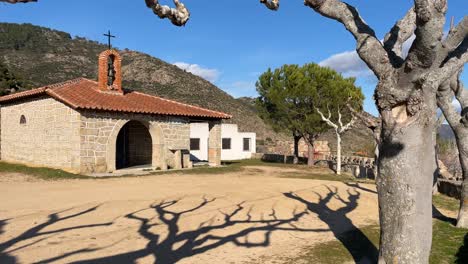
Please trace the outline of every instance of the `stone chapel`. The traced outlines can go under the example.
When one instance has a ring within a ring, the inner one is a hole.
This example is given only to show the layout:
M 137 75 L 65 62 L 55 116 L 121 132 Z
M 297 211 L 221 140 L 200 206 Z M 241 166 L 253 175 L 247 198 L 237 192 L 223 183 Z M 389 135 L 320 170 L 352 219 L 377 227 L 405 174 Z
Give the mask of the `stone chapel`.
M 161 170 L 187 168 L 192 166 L 189 155 L 190 141 L 190 122 L 209 122 L 208 159 L 210 165 L 216 166 L 221 164 L 221 123 L 223 119 L 230 119 L 230 115 L 122 88 L 121 56 L 116 50 L 110 49 L 100 53 L 98 61 L 99 65 L 98 81 L 80 78 L 31 90 L 0 97 L 0 158 L 4 161 L 29 165 L 51 167 L 84 174 L 101 173 L 110 173 L 119 169 L 137 166 Z

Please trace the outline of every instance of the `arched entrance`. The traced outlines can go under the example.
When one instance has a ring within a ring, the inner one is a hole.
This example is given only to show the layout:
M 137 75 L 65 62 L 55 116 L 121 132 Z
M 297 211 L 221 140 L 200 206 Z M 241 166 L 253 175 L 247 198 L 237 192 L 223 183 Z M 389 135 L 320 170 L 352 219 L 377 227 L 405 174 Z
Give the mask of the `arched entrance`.
M 151 166 L 153 154 L 153 145 L 151 135 L 148 128 L 145 125 L 138 121 L 129 121 L 119 131 L 116 142 L 116 156 L 115 163 L 116 169 L 120 169 L 125 168 L 142 165 L 147 165 Z

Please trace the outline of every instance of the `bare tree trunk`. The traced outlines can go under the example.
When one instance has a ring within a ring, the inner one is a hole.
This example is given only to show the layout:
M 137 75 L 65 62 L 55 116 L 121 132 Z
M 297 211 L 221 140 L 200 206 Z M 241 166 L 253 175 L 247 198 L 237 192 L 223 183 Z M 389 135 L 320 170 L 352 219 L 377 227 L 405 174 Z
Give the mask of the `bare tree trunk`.
M 437 95 L 437 102 L 445 117 L 448 123 L 454 132 L 459 154 L 459 160 L 462 170 L 462 175 L 463 179 L 460 203 L 460 207 L 457 222 L 457 227 L 468 228 L 468 149 L 468 116 L 463 109 L 467 109 L 468 105 L 468 93 L 460 79 L 461 70 L 445 83 L 440 86 Z M 462 111 L 460 112 L 456 110 L 452 102 L 454 96 L 461 106 Z M 450 33 L 454 32 L 453 27 L 450 32 Z M 468 16 L 467 18 L 467 25 L 468 23 Z
M 395 126 L 390 126 L 384 122 L 382 134 L 382 140 L 379 158 L 377 182 L 381 231 L 379 259 L 379 263 L 428 263 L 431 246 L 432 234 L 432 179 L 435 172 L 435 139 L 433 131 L 433 122 L 419 118 L 412 123 L 404 125 L 404 129 L 396 129 Z M 422 111 L 427 115 L 431 112 Z
M 296 164 L 298 163 L 299 155 L 299 142 L 302 137 L 303 136 L 299 136 L 295 133 L 293 133 L 294 141 L 294 159 L 293 163 Z
M 463 180 L 460 201 L 460 208 L 457 220 L 457 227 L 464 228 L 468 228 L 468 130 L 463 128 L 463 132 L 461 128 L 456 135 L 459 153 L 459 157 L 462 169 L 463 176 Z
M 463 175 L 464 173 L 461 193 L 460 208 L 457 220 L 457 227 L 462 228 L 468 228 L 468 178 L 464 170 Z M 467 161 L 465 156 L 465 162 Z
M 314 166 L 315 161 L 314 158 L 314 147 L 313 143 L 307 142 L 308 148 L 308 158 L 307 165 L 310 166 Z
M 337 132 L 336 134 L 337 140 L 337 163 L 336 174 L 339 175 L 341 174 L 341 137 L 340 133 Z

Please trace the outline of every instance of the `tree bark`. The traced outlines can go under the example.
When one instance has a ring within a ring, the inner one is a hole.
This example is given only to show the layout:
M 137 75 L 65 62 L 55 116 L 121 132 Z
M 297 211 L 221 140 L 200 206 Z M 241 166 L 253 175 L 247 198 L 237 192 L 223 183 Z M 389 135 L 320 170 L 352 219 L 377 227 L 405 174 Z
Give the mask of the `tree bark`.
M 466 109 L 468 106 L 468 94 L 461 81 L 459 78 L 462 71 L 460 71 L 448 81 L 440 86 L 437 95 L 437 102 L 445 117 L 448 123 L 454 132 L 458 150 L 459 152 L 459 159 L 463 175 L 463 180 L 461 194 L 460 205 L 457 222 L 457 227 L 468 228 L 468 150 L 468 121 L 467 119 L 468 115 L 464 111 L 460 112 L 456 110 L 452 103 L 454 95 L 456 99 L 460 104 L 462 109 Z M 452 28 L 450 33 L 456 32 Z M 468 17 L 467 19 L 467 31 L 468 29 Z
M 308 148 L 308 158 L 307 165 L 311 167 L 312 165 L 313 167 L 315 163 L 314 156 L 314 147 L 313 143 L 307 142 Z
M 336 134 L 337 140 L 337 164 L 336 173 L 337 175 L 341 175 L 341 137 L 340 133 L 337 132 Z
M 378 162 L 378 169 L 377 182 L 381 231 L 379 259 L 379 263 L 428 263 L 432 238 L 432 190 L 433 176 L 436 171 L 435 153 L 434 120 L 430 117 L 435 116 L 435 103 L 428 102 L 425 110 L 421 110 L 417 119 L 410 122 L 399 120 L 391 125 L 384 120 L 382 130 L 382 140 Z
M 296 164 L 298 163 L 299 155 L 299 142 L 302 137 L 303 136 L 299 136 L 295 134 L 297 133 L 293 133 L 294 141 L 294 159 L 293 163 Z
M 455 134 L 459 152 L 459 159 L 461 164 L 463 176 L 462 189 L 461 188 L 460 207 L 459 212 L 457 220 L 457 227 L 464 228 L 468 228 L 468 129 L 464 128 L 458 129 L 464 131 L 456 131 L 459 132 Z

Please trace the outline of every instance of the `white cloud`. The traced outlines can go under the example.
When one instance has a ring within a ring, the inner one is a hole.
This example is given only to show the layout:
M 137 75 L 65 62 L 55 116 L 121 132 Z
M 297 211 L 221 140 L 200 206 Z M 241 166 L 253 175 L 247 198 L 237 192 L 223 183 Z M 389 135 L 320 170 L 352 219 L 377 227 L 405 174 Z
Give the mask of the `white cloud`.
M 373 74 L 364 62 L 359 57 L 356 51 L 346 51 L 341 53 L 335 54 L 324 60 L 319 63 L 320 66 L 324 66 L 329 67 L 341 73 L 346 76 L 363 77 L 369 77 L 373 75 Z
M 217 81 L 220 75 L 220 72 L 216 69 L 214 69 L 204 68 L 197 64 L 191 64 L 184 62 L 175 62 L 174 65 L 184 70 L 207 80 L 208 81 L 213 82 Z
M 461 106 L 459 102 L 455 99 L 453 99 L 452 103 L 455 108 L 459 111 L 461 111 Z
M 405 59 L 408 54 L 408 52 L 415 39 L 416 36 L 413 34 L 407 41 L 403 43 L 402 50 L 403 59 L 404 57 Z
M 341 73 L 345 76 L 362 77 L 374 77 L 373 73 L 361 59 L 358 55 L 356 51 L 346 51 L 339 53 L 335 54 L 320 62 L 319 65 L 329 67 Z M 403 44 L 402 49 L 402 54 L 405 59 L 411 46 L 415 38 L 415 35 L 413 35 Z

